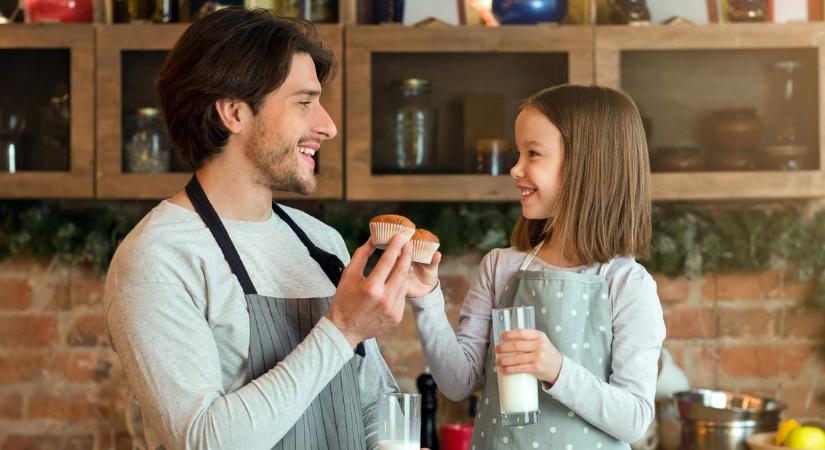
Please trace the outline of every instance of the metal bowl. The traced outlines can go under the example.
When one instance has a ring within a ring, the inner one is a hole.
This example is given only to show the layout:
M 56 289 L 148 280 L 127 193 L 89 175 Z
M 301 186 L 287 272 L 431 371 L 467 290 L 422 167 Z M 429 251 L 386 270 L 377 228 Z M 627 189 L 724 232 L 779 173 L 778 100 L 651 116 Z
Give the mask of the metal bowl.
M 704 389 L 674 393 L 674 397 L 681 419 L 681 450 L 748 450 L 746 439 L 759 432 L 776 431 L 780 414 L 785 407 L 783 403 L 772 399 L 745 394 Z
M 724 391 L 704 389 L 697 389 L 673 394 L 679 413 L 683 420 L 731 422 L 735 421 L 760 422 L 771 422 L 778 421 L 781 413 L 787 406 L 783 403 L 773 399 L 740 393 L 735 393 Z

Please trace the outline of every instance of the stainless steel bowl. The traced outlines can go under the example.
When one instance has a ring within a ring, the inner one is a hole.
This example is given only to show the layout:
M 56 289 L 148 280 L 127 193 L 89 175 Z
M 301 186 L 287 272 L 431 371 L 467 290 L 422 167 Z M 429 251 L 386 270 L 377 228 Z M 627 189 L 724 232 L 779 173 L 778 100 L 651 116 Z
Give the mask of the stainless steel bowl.
M 682 421 L 682 450 L 747 450 L 745 439 L 749 436 L 758 432 L 777 430 L 781 412 L 786 408 L 784 403 L 768 398 L 739 393 L 705 389 L 697 389 L 675 393 L 674 399 Z

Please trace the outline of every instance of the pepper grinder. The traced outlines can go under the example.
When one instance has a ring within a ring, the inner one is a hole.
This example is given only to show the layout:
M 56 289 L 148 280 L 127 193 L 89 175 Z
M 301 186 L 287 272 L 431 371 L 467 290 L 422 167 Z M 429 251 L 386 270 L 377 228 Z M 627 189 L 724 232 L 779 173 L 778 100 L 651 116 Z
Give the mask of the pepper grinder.
M 420 441 L 421 447 L 433 450 L 439 450 L 439 446 L 436 423 L 436 417 L 437 399 L 436 394 L 437 386 L 432 376 L 431 376 L 429 367 L 425 367 L 424 372 L 417 379 L 417 386 L 421 395 L 422 407 L 422 420 Z

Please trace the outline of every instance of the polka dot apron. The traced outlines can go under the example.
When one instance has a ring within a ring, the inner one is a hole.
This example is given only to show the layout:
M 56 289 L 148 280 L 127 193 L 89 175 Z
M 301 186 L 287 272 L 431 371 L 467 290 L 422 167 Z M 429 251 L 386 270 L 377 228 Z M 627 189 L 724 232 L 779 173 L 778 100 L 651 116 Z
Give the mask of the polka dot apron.
M 600 379 L 606 381 L 611 371 L 612 313 L 605 274 L 610 263 L 602 264 L 597 275 L 553 270 L 531 271 L 526 270 L 542 245 L 538 245 L 525 259 L 520 268 L 507 282 L 498 307 L 534 306 L 536 329 L 545 332 L 553 344 L 569 359 L 584 367 Z M 617 440 L 591 425 L 546 392 L 539 391 L 540 414 L 538 423 L 525 426 L 502 426 L 500 422 L 499 391 L 496 375 L 485 377 L 478 415 L 475 422 L 471 450 L 504 449 L 542 449 L 565 450 L 600 449 L 629 449 L 629 445 Z M 495 371 L 495 348 L 491 336 L 485 372 Z M 540 381 L 535 389 L 540 389 Z

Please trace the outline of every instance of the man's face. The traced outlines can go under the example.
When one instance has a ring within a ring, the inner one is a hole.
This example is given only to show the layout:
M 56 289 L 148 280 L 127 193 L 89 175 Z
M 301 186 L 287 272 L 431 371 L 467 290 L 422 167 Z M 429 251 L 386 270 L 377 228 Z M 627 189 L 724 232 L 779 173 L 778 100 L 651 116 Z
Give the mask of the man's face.
M 312 156 L 319 151 L 323 140 L 335 138 L 337 131 L 336 126 L 320 103 L 321 86 L 316 73 L 314 62 L 308 54 L 298 53 L 293 56 L 290 72 L 282 85 L 266 97 L 254 119 L 247 149 L 247 155 L 258 171 L 256 181 L 273 190 L 295 192 L 305 195 L 313 194 L 317 187 L 317 181 L 314 174 L 315 162 Z

